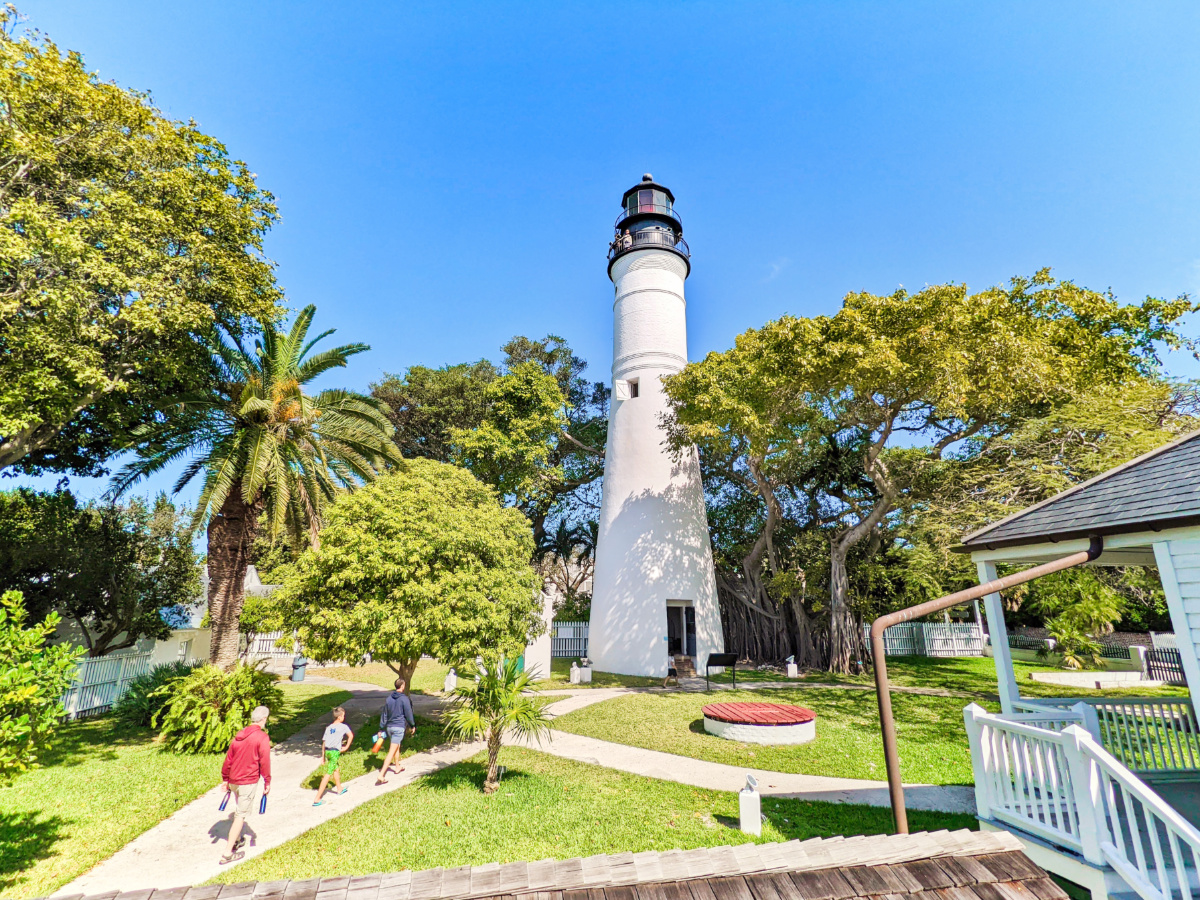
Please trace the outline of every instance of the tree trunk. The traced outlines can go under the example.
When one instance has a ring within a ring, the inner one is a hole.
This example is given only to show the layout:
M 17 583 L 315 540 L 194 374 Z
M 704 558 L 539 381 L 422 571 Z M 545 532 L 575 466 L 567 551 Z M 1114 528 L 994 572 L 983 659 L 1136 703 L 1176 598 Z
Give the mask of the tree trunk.
M 262 506 L 261 500 L 249 506 L 242 498 L 241 485 L 240 481 L 234 483 L 220 510 L 210 520 L 207 531 L 209 588 L 208 599 L 211 628 L 210 663 L 228 671 L 237 664 L 239 645 L 239 618 L 245 601 L 244 584 L 251 551 L 258 529 L 258 519 Z
M 488 735 L 487 741 L 488 747 L 488 767 L 484 787 L 484 794 L 493 794 L 498 788 L 498 759 L 501 747 L 501 738 L 499 730 L 491 730 Z
M 829 672 L 851 674 L 854 670 L 853 661 L 861 659 L 863 644 L 861 631 L 850 607 L 848 576 L 846 562 L 848 548 L 844 546 L 842 541 L 834 540 L 831 544 L 830 590 L 831 594 L 830 623 Z
M 416 668 L 420 661 L 420 657 L 415 657 L 411 658 L 387 662 L 388 667 L 397 674 L 397 678 L 404 678 L 406 685 L 405 694 L 411 693 L 412 687 L 412 679 Z

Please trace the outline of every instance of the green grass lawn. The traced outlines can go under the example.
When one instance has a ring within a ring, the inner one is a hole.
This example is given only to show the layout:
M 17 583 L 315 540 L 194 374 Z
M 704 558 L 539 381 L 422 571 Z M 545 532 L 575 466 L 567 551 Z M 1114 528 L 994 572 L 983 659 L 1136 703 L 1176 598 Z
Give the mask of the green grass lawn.
M 373 684 L 385 689 L 393 689 L 396 676 L 395 672 L 383 663 L 369 663 L 361 666 L 346 666 L 309 669 L 312 674 L 346 681 Z M 425 658 L 420 660 L 414 673 L 409 689 L 410 693 L 415 692 L 433 695 L 441 692 L 450 667 L 434 660 Z
M 496 794 L 488 798 L 481 790 L 484 774 L 484 755 L 450 767 L 367 803 L 221 875 L 218 881 L 265 881 L 527 860 L 745 843 L 753 839 L 737 830 L 737 795 L 642 777 L 517 748 L 505 748 L 501 761 L 509 769 Z M 764 798 L 763 842 L 843 834 L 891 833 L 890 809 Z M 976 828 L 973 816 L 910 811 L 911 830 Z
M 0 789 L 0 896 L 15 898 L 44 896 L 70 881 L 219 782 L 223 754 L 190 756 L 160 751 L 151 729 L 121 727 L 109 716 L 66 723 L 57 732 L 52 750 L 43 758 L 44 767 L 22 775 L 11 786 Z M 281 741 L 351 695 L 326 686 L 282 682 L 286 705 L 275 713 L 268 727 L 273 742 Z
M 552 659 L 551 678 L 536 682 L 532 686 L 533 690 L 577 689 L 623 687 L 638 687 L 661 686 L 662 678 L 623 675 L 593 671 L 591 683 L 571 685 L 569 681 L 571 664 L 578 660 L 559 658 Z
M 998 691 L 994 660 L 986 657 L 938 658 L 915 657 L 890 657 L 887 662 L 890 683 L 899 686 L 923 687 L 965 692 L 984 697 L 995 697 Z M 1062 671 L 1046 664 L 1016 660 L 1013 665 L 1022 696 L 1038 697 L 1079 696 L 1188 696 L 1184 686 L 1111 688 L 1100 690 L 1054 685 L 1033 681 L 1030 675 L 1035 672 Z M 792 683 L 821 683 L 854 684 L 874 687 L 873 675 L 845 676 L 822 672 L 808 672 Z M 775 673 L 739 669 L 736 676 L 739 683 L 771 682 L 788 681 L 785 677 Z M 710 679 L 715 683 L 729 684 L 732 679 L 728 672 Z
M 553 722 L 556 729 L 619 743 L 721 763 L 783 772 L 879 780 L 886 779 L 875 694 L 869 691 L 799 686 L 795 688 L 725 691 L 715 694 L 692 693 L 636 694 L 619 697 L 566 714 Z M 970 784 L 974 782 L 962 714 L 964 699 L 896 693 L 892 696 L 905 781 L 938 784 Z M 703 730 L 702 706 L 715 700 L 792 703 L 813 709 L 818 714 L 815 741 L 797 746 L 769 746 L 740 743 L 710 735 Z M 995 703 L 984 703 L 993 710 L 999 709 Z

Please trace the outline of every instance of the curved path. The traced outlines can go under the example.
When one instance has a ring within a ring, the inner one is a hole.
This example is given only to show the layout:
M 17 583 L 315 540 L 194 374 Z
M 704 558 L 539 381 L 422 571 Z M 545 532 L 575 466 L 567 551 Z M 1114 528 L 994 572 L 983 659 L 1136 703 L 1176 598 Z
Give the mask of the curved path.
M 312 724 L 272 750 L 272 788 L 267 815 L 252 814 L 247 821 L 246 859 L 252 858 L 385 793 L 395 790 L 425 775 L 467 759 L 484 749 L 482 743 L 447 745 L 405 758 L 405 772 L 391 776 L 387 785 L 375 787 L 375 771 L 345 782 L 350 791 L 318 808 L 312 807 L 313 789 L 300 787 L 320 761 L 319 739 L 324 721 Z M 107 892 L 199 884 L 226 870 L 218 864 L 231 818 L 230 813 L 217 811 L 223 792 L 215 787 L 55 893 L 93 895 Z M 889 806 L 886 782 L 771 772 L 708 762 L 552 730 L 550 741 L 526 745 L 548 754 L 645 776 L 716 790 L 739 791 L 745 784 L 746 774 L 754 774 L 764 795 L 878 806 Z M 974 813 L 974 791 L 968 786 L 905 785 L 909 808 Z M 619 688 L 544 691 L 544 695 L 564 697 L 545 708 L 552 718 L 622 695 L 663 689 Z M 349 713 L 377 709 L 389 692 L 374 685 L 310 676 L 312 682 L 335 685 L 355 694 L 343 704 Z M 437 697 L 414 695 L 414 704 L 419 715 L 436 717 L 443 702 Z

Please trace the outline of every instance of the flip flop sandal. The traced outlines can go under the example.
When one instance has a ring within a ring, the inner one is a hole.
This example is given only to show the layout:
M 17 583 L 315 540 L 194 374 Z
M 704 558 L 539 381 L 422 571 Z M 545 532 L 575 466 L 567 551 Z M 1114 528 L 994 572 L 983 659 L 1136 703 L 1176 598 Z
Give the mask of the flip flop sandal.
M 317 801 L 312 804 L 313 807 L 318 807 L 323 805 L 327 801 L 323 800 L 319 800 L 321 801 Z
M 243 859 L 245 854 L 241 851 L 236 851 L 236 852 L 223 856 L 219 861 L 219 865 L 224 865 Z
M 345 795 L 348 791 L 348 787 L 344 787 L 338 792 L 337 796 Z

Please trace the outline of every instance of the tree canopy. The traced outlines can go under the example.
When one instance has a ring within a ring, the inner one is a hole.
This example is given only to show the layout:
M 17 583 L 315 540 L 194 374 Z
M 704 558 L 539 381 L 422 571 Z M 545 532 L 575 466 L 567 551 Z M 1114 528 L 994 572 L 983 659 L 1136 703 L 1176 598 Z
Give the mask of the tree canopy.
M 1194 306 L 1187 298 L 1129 305 L 1042 273 L 972 295 L 963 285 L 934 285 L 914 294 L 849 294 L 837 315 L 810 319 L 786 317 L 741 335 L 731 351 L 715 353 L 665 381 L 675 414 L 674 444 L 698 443 L 709 475 L 709 496 L 730 498 L 740 509 L 745 542 L 738 570 L 724 579 L 726 590 L 747 612 L 793 629 L 791 644 L 805 662 L 825 655 L 831 667 L 845 672 L 860 651 L 862 638 L 851 596 L 849 562 L 853 554 L 877 555 L 888 520 L 921 495 L 947 454 L 1014 433 L 1022 424 L 1048 415 L 1092 391 L 1124 391 L 1158 376 L 1158 347 L 1184 345 L 1176 325 Z M 823 601 L 805 604 L 812 542 L 798 536 L 816 529 L 827 547 L 828 581 Z M 826 647 L 810 640 L 808 618 L 816 613 L 828 623 Z M 781 539 L 792 544 L 786 554 L 779 545 Z
M 262 236 L 278 217 L 272 196 L 260 188 L 247 165 L 230 157 L 224 145 L 195 126 L 163 117 L 146 94 L 100 81 L 77 53 L 63 53 L 47 38 L 14 35 L 13 13 L 0 13 L 0 468 L 101 474 L 105 458 L 126 444 L 128 431 L 161 407 L 164 398 L 195 387 L 209 377 L 208 358 L 200 338 L 216 326 L 238 334 L 247 318 L 275 317 L 279 296 L 270 262 L 262 255 Z
M 79 504 L 69 492 L 39 493 L 24 489 L 0 494 L 0 590 L 21 590 L 30 619 L 36 625 L 55 613 L 73 625 L 91 657 L 130 647 L 143 638 L 164 639 L 169 636 L 177 608 L 195 605 L 200 593 L 199 568 L 186 513 L 181 513 L 161 494 L 151 505 L 137 497 L 126 504 Z
M 295 628 L 307 653 L 319 660 L 346 660 L 354 664 L 368 654 L 408 679 L 423 653 L 453 664 L 479 656 L 520 655 L 528 639 L 542 630 L 538 578 L 530 562 L 534 549 L 529 523 L 518 510 L 501 505 L 495 491 L 461 468 L 429 460 L 410 460 L 403 471 L 390 472 L 331 506 L 319 546 L 305 551 L 292 567 L 281 589 L 272 595 L 287 626 Z

